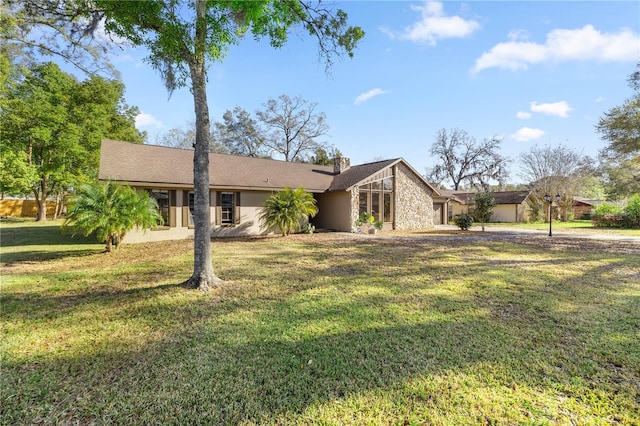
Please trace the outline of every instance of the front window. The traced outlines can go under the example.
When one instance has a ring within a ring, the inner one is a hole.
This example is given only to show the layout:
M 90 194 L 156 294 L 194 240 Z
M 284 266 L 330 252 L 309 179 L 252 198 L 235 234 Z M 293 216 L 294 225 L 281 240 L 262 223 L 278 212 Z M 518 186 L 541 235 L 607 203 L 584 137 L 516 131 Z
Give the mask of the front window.
M 235 193 L 231 192 L 221 192 L 221 224 L 233 224 L 234 222 Z
M 148 192 L 157 202 L 160 214 L 164 221 L 164 225 L 169 225 L 169 190 L 163 190 L 149 189 Z
M 195 207 L 195 195 L 193 191 L 189 191 L 188 194 L 188 225 L 190 226 L 194 226 L 193 215 L 194 217 Z
M 372 214 L 376 220 L 380 220 L 384 222 L 393 222 L 393 177 L 389 177 L 381 180 L 375 181 L 369 184 L 359 186 L 359 213 L 367 212 Z
M 364 191 L 360 190 L 359 195 L 359 214 L 365 213 L 365 212 L 369 213 L 368 203 L 369 193 Z
M 392 208 L 392 193 L 388 192 L 384 192 L 383 194 L 384 198 L 384 204 L 383 208 L 384 216 L 383 221 L 386 222 L 391 222 L 392 220 L 392 214 L 391 216 Z

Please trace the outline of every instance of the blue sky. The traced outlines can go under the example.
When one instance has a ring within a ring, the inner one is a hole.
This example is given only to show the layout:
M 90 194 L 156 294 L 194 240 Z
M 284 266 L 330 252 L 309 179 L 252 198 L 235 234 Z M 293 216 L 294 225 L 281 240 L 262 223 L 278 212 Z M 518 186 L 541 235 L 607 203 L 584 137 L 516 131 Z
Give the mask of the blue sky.
M 352 58 L 337 60 L 328 76 L 318 59 L 315 41 L 299 30 L 285 47 L 275 51 L 268 43 L 247 37 L 239 46 L 232 46 L 225 61 L 213 64 L 209 71 L 208 99 L 212 120 L 220 120 L 223 112 L 237 105 L 253 113 L 268 99 L 285 94 L 318 103 L 318 110 L 326 113 L 331 133 L 326 140 L 357 164 L 377 159 L 403 157 L 422 173 L 435 162 L 428 152 L 438 130 L 460 127 L 479 140 L 494 136 L 502 137 L 502 154 L 511 159 L 511 182 L 519 182 L 517 156 L 535 145 L 564 145 L 594 157 L 605 144 L 593 130 L 600 116 L 611 107 L 619 104 L 632 93 L 626 81 L 640 59 L 640 2 L 472 1 L 468 2 L 374 1 L 343 1 L 335 4 L 347 12 L 351 24 L 361 26 L 367 33 Z M 185 127 L 194 118 L 192 97 L 188 89 L 179 89 L 170 99 L 157 72 L 143 62 L 144 51 L 132 49 L 113 59 L 126 86 L 126 103 L 140 107 L 137 127 L 150 133 L 150 140 L 172 128 Z

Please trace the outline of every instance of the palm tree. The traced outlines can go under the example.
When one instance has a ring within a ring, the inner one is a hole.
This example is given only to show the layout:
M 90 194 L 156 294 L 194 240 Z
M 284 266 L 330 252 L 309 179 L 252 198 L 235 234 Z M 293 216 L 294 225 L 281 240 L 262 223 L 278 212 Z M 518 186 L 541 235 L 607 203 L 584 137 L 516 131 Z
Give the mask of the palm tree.
M 307 221 L 309 217 L 313 217 L 317 214 L 318 210 L 315 205 L 316 201 L 311 193 L 306 192 L 304 188 L 300 187 L 294 190 L 286 186 L 282 191 L 272 194 L 265 202 L 260 218 L 261 223 L 269 230 L 279 229 L 282 236 L 287 236 L 290 232 L 301 229 L 301 222 Z
M 85 236 L 95 233 L 98 240 L 105 243 L 107 252 L 111 252 L 112 246 L 118 247 L 126 233 L 136 226 L 146 229 L 161 224 L 163 220 L 160 214 L 156 200 L 145 191 L 138 193 L 130 187 L 121 185 L 109 181 L 103 184 L 98 183 L 81 186 L 76 192 L 71 202 L 63 228 L 70 226 L 75 230 L 82 232 Z

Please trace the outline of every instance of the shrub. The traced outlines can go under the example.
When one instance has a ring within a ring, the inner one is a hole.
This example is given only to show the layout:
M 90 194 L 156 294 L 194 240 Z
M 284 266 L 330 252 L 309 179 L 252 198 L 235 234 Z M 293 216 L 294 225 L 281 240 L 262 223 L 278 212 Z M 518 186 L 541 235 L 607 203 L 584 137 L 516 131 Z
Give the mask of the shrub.
M 601 227 L 607 227 L 620 226 L 622 221 L 620 217 L 621 211 L 617 206 L 603 202 L 594 209 L 592 216 L 592 222 L 594 226 Z
M 491 216 L 494 208 L 496 204 L 494 196 L 488 192 L 480 192 L 475 195 L 474 202 L 474 216 L 477 221 L 481 222 L 482 230 L 483 232 L 485 229 L 485 223 L 490 221 Z
M 461 214 L 461 215 L 454 216 L 453 221 L 461 230 L 467 230 L 471 227 L 473 222 L 473 218 L 469 215 L 465 214 Z
M 640 227 L 640 194 L 636 193 L 631 197 L 623 211 L 623 216 L 625 220 L 625 225 L 628 227 Z
M 536 222 L 541 221 L 542 217 L 542 210 L 544 206 L 540 201 L 532 199 L 528 199 L 527 203 L 529 208 L 528 213 L 527 221 L 532 222 Z
M 311 193 L 307 192 L 301 187 L 294 190 L 286 186 L 285 189 L 272 195 L 265 201 L 263 210 L 260 215 L 260 221 L 267 229 L 272 230 L 279 229 L 282 236 L 288 235 L 293 231 L 301 229 L 301 223 L 316 215 L 318 210 L 315 205 L 316 201 Z
M 117 248 L 127 232 L 137 226 L 144 229 L 154 227 L 163 220 L 158 210 L 157 202 L 145 191 L 138 193 L 130 187 L 109 181 L 103 184 L 97 183 L 80 186 L 72 198 L 63 229 L 70 226 L 76 231 L 80 231 L 86 236 L 95 234 L 98 240 L 105 243 L 106 251 L 110 252 L 113 245 Z
M 302 233 L 309 234 L 313 234 L 315 231 L 315 226 L 309 223 L 306 223 L 302 226 L 301 231 Z
M 384 225 L 382 221 L 374 219 L 376 218 L 371 214 L 367 212 L 362 212 L 359 217 L 355 222 L 355 226 L 358 228 L 362 227 L 363 225 L 367 225 L 368 228 L 374 227 L 377 230 L 382 230 Z

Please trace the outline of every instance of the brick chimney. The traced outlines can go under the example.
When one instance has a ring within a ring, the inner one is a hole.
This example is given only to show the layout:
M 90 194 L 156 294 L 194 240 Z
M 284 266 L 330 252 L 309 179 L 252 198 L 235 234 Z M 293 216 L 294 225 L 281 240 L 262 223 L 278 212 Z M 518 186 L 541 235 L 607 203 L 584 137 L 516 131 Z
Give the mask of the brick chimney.
M 345 171 L 350 168 L 350 159 L 345 157 L 338 157 L 334 158 L 334 174 L 339 174 Z

